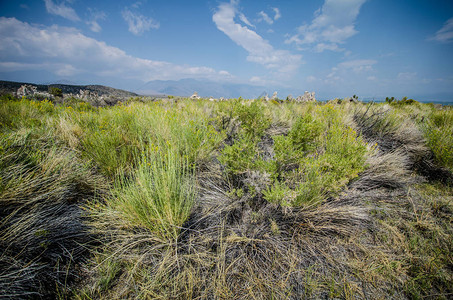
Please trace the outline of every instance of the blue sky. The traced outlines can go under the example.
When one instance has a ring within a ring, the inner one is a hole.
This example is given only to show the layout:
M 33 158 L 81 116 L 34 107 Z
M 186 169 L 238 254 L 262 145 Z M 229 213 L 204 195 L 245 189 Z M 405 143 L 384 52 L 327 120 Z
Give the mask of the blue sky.
M 176 80 L 184 78 L 205 78 L 220 82 L 243 83 L 288 89 L 316 91 L 321 97 L 344 97 L 356 94 L 362 97 L 403 96 L 434 100 L 453 100 L 453 0 L 362 0 L 232 1 L 171 1 L 104 1 L 58 0 L 30 1 L 13 0 L 0 2 L 0 79 L 41 83 L 65 79 L 80 84 L 104 84 L 133 91 L 150 80 Z

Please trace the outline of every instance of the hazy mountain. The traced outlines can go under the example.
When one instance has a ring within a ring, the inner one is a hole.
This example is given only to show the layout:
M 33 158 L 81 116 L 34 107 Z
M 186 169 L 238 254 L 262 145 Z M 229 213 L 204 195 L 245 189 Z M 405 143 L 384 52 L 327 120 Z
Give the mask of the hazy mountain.
M 59 79 L 61 80 L 58 80 L 46 82 L 40 83 L 43 85 L 54 85 L 58 84 L 63 85 L 81 85 L 77 83 L 69 80 L 63 79 Z
M 177 81 L 173 80 L 157 80 L 151 81 L 139 88 L 136 92 L 143 95 L 156 94 L 161 94 L 179 96 L 191 96 L 196 91 L 200 97 L 213 97 L 218 98 L 222 97 L 227 98 L 236 98 L 240 97 L 247 98 L 255 98 L 262 94 L 268 88 L 261 86 L 257 86 L 246 84 L 222 83 L 206 80 L 186 79 L 182 79 Z M 270 95 L 274 92 L 269 90 Z

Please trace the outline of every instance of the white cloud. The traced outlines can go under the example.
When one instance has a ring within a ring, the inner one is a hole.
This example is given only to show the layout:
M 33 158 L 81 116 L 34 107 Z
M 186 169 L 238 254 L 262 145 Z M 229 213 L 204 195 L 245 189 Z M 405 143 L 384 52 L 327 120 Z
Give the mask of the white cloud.
M 325 50 L 340 51 L 345 50 L 338 47 L 338 44 L 342 44 L 349 38 L 357 33 L 354 23 L 359 13 L 361 7 L 367 0 L 326 0 L 321 8 L 314 13 L 315 17 L 310 25 L 303 25 L 298 28 L 298 33 L 286 39 L 287 44 L 295 43 L 296 45 L 311 44 L 316 43 L 315 51 L 321 52 Z
M 364 71 L 368 71 L 372 70 L 372 66 L 378 62 L 375 60 L 351 60 L 353 61 L 348 61 L 338 64 L 338 68 L 340 69 L 347 70 L 351 70 L 356 73 L 359 73 Z
M 72 7 L 66 6 L 66 1 L 62 1 L 58 4 L 55 3 L 51 0 L 44 0 L 47 12 L 51 14 L 57 15 L 72 21 L 80 21 L 79 17 L 76 13 Z
M 272 8 L 275 14 L 273 18 L 271 18 L 268 14 L 263 11 L 260 11 L 258 14 L 260 18 L 259 17 L 258 22 L 260 22 L 264 21 L 270 25 L 271 25 L 280 18 L 281 18 L 281 14 L 278 8 Z
M 453 17 L 446 21 L 443 27 L 439 30 L 438 30 L 434 36 L 429 39 L 441 42 L 452 42 L 453 40 Z
M 245 49 L 248 53 L 247 60 L 261 64 L 267 68 L 282 73 L 291 73 L 298 69 L 301 63 L 301 55 L 292 55 L 289 51 L 283 50 L 275 50 L 270 44 L 254 31 L 237 23 L 236 24 L 234 19 L 237 13 L 236 2 L 220 4 L 217 11 L 213 14 L 213 20 L 219 30 L 223 32 L 232 40 L 237 44 Z
M 260 11 L 258 14 L 260 17 L 259 21 L 264 21 L 269 24 L 271 25 L 274 22 L 273 19 L 270 18 L 264 11 Z
M 377 62 L 376 60 L 363 59 L 359 60 L 355 60 L 347 61 L 340 63 L 335 67 L 332 68 L 330 73 L 326 77 L 326 82 L 329 83 L 341 81 L 343 78 L 347 79 L 352 80 L 353 77 L 358 78 L 362 78 L 369 72 L 373 71 L 373 67 Z M 368 76 L 368 80 L 371 80 L 372 75 Z
M 93 11 L 90 9 L 89 9 L 91 16 L 90 20 L 85 22 L 87 23 L 85 24 L 89 25 L 91 31 L 92 30 L 94 32 L 100 32 L 102 29 L 98 22 L 98 20 L 103 20 L 106 18 L 106 14 L 103 12 Z
M 250 83 L 254 85 L 261 86 L 266 86 L 269 82 L 265 79 L 261 77 L 257 76 L 252 76 L 249 80 Z
M 315 76 L 311 75 L 307 77 L 306 76 L 306 80 L 308 83 L 312 83 L 317 81 L 317 78 Z
M 328 44 L 322 43 L 318 43 L 314 48 L 315 51 L 318 52 L 322 52 L 325 50 L 338 51 L 342 51 L 345 49 L 338 47 L 338 45 L 334 43 Z
M 101 27 L 96 20 L 90 20 L 92 21 L 87 21 L 86 24 L 89 25 L 91 31 L 92 30 L 94 32 L 99 32 L 103 29 Z
M 139 9 L 139 8 L 143 3 L 140 1 L 138 1 L 134 3 L 130 6 L 135 9 Z
M 159 22 L 157 22 L 151 18 L 138 13 L 133 12 L 127 8 L 125 8 L 122 12 L 122 16 L 124 20 L 128 23 L 129 29 L 129 31 L 135 35 L 140 35 L 146 31 L 150 30 L 151 28 L 154 29 L 158 29 L 160 26 Z
M 405 81 L 407 81 L 415 79 L 417 74 L 416 72 L 401 72 L 397 74 L 397 79 Z
M 218 72 L 210 67 L 179 65 L 163 61 L 156 61 L 134 57 L 129 55 L 122 50 L 108 45 L 104 42 L 88 37 L 73 28 L 62 27 L 55 25 L 48 27 L 33 25 L 11 18 L 0 17 L 0 67 L 2 71 L 33 70 L 49 71 L 58 75 L 69 76 L 77 74 L 86 74 L 100 76 L 109 76 L 118 78 L 140 80 L 144 82 L 157 79 L 163 79 L 200 78 L 227 79 L 232 76 L 222 71 Z
M 221 76 L 225 78 L 234 78 L 234 76 L 232 74 L 225 70 L 221 70 L 217 73 Z
M 273 9 L 275 13 L 274 20 L 275 21 L 281 18 L 281 14 L 278 8 L 271 8 Z
M 239 18 L 242 22 L 250 27 L 254 27 L 256 26 L 252 25 L 243 13 L 240 13 L 239 16 Z

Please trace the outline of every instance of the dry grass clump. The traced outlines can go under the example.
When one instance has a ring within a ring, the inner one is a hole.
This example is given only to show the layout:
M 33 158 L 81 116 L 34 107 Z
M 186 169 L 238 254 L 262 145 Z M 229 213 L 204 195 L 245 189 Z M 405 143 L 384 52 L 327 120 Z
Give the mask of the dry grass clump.
M 27 131 L 21 131 L 15 134 L 4 134 L 0 139 L 1 154 L 0 159 L 0 213 L 1 217 L 0 228 L 0 271 L 0 287 L 1 295 L 13 298 L 32 297 L 50 297 L 56 293 L 64 292 L 70 282 L 79 276 L 75 266 L 80 264 L 88 254 L 86 246 L 93 241 L 83 220 L 83 212 L 81 205 L 88 199 L 93 198 L 98 188 L 101 192 L 103 188 L 98 177 L 76 159 L 71 151 L 58 148 L 45 138 L 34 140 Z
M 453 293 L 451 284 L 453 276 L 451 269 L 452 229 L 450 221 L 441 211 L 451 211 L 452 196 L 451 189 L 439 183 L 427 184 L 426 180 L 439 179 L 444 174 L 442 181 L 452 175 L 435 165 L 424 138 L 413 118 L 400 119 L 405 115 L 399 117 L 395 113 L 377 109 L 370 106 L 366 110 L 362 108 L 355 112 L 354 117 L 362 133 L 371 141 L 377 141 L 377 152 L 368 159 L 369 167 L 351 187 L 365 191 L 362 195 L 369 209 L 372 222 L 370 231 L 352 240 L 355 245 L 359 246 L 361 255 L 350 260 L 352 267 L 358 269 L 364 281 L 378 283 L 387 286 L 396 298 L 408 297 L 414 299 L 427 298 L 446 299 Z M 414 170 L 427 177 L 424 178 L 413 173 Z
M 379 146 L 379 150 L 385 153 L 393 151 L 403 151 L 410 167 L 431 180 L 440 180 L 448 184 L 453 184 L 453 175 L 449 169 L 450 165 L 449 160 L 452 152 L 451 131 L 452 133 L 451 116 L 451 109 L 436 111 L 429 106 L 423 106 L 419 104 L 413 107 L 389 106 L 390 105 L 378 106 L 370 104 L 365 107 L 361 106 L 356 108 L 353 115 L 353 119 L 357 125 L 362 135 L 371 143 L 376 142 Z
M 389 106 L 377 106 L 369 103 L 367 106 L 357 106 L 353 114 L 353 119 L 360 131 L 369 141 L 378 143 L 380 151 L 387 152 L 403 147 L 410 157 L 412 163 L 417 162 L 427 155 L 428 150 L 422 133 L 418 128 L 414 121 L 406 115 L 400 114 L 400 112 Z

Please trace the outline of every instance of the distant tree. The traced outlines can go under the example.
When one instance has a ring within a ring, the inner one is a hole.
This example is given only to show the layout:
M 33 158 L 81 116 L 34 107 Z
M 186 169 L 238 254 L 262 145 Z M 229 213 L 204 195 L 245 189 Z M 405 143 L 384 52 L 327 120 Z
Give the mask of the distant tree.
M 57 97 L 62 97 L 63 95 L 63 93 L 61 89 L 56 87 L 49 87 L 49 93 L 54 96 Z
M 385 101 L 390 104 L 394 102 L 395 102 L 395 97 L 390 97 L 392 98 L 386 97 L 386 100 Z

